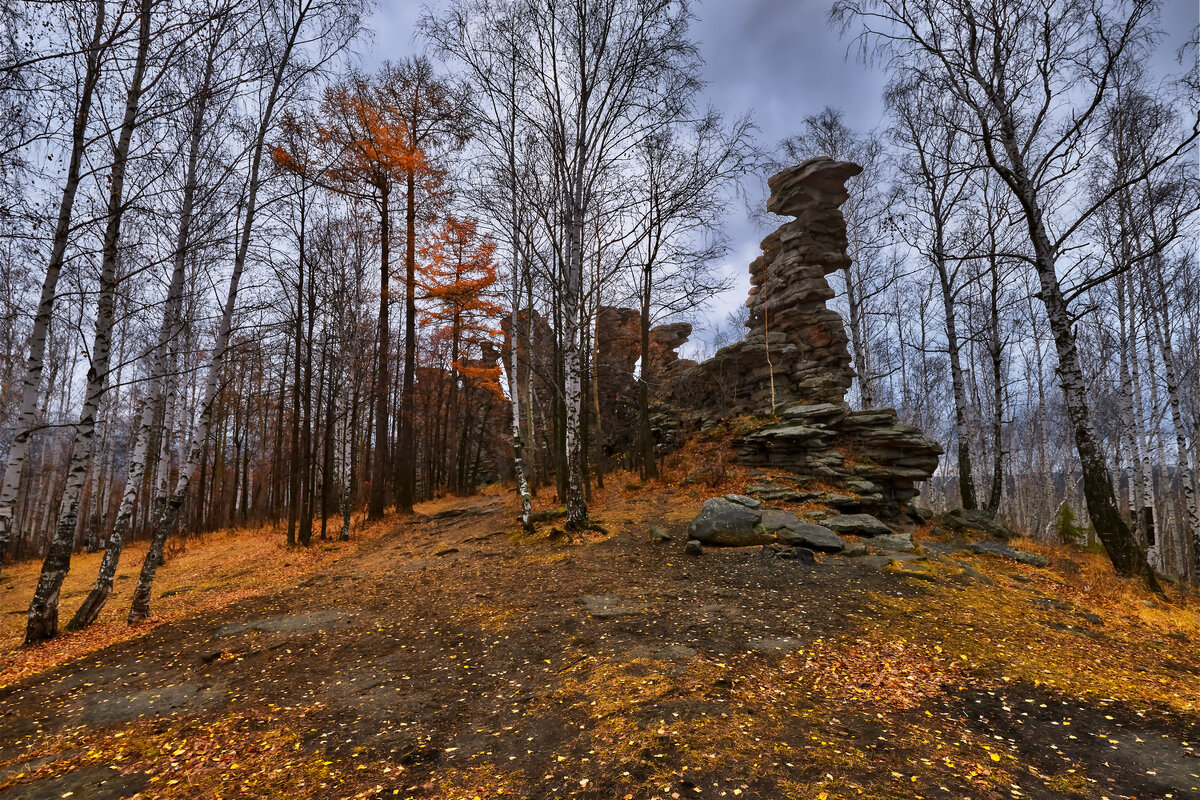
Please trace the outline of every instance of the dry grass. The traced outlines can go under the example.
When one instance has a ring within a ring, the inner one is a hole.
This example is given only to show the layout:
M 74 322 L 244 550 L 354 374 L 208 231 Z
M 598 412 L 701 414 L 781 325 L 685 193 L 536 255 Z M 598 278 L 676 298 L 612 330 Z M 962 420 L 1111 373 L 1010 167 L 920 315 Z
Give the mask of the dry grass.
M 168 563 L 157 571 L 152 604 L 153 618 L 133 627 L 125 621 L 146 549 L 146 542 L 131 543 L 123 552 L 112 595 L 96 623 L 84 632 L 65 632 L 51 642 L 31 648 L 22 648 L 28 604 L 42 566 L 38 560 L 8 566 L 0 579 L 0 687 L 116 643 L 136 638 L 161 624 L 197 613 L 206 613 L 276 588 L 293 585 L 306 575 L 352 553 L 391 530 L 396 518 L 390 517 L 368 525 L 363 517 L 352 520 L 351 540 L 345 543 L 315 540 L 312 548 L 287 548 L 283 528 L 264 527 L 226 530 L 175 541 Z M 71 569 L 63 585 L 60 603 L 60 629 L 64 628 L 93 584 L 103 553 L 75 554 Z
M 1105 557 L 1066 546 L 1017 541 L 1020 548 L 1042 553 L 1052 560 L 1051 568 L 1039 569 L 985 556 L 972 556 L 974 563 L 996 579 L 995 586 L 974 586 L 966 592 L 948 585 L 934 585 L 919 600 L 879 595 L 878 637 L 901 637 L 941 648 L 976 674 L 1008 682 L 1021 681 L 1083 698 L 1108 697 L 1140 707 L 1168 708 L 1180 712 L 1194 712 L 1200 705 L 1200 682 L 1193 673 L 1195 658 L 1194 643 L 1200 636 L 1200 606 L 1194 597 L 1171 590 L 1169 605 L 1153 597 L 1138 580 L 1118 578 Z M 1089 623 L 1084 614 L 1098 615 L 1101 624 Z M 1070 603 L 1065 609 L 1045 606 L 1053 603 Z

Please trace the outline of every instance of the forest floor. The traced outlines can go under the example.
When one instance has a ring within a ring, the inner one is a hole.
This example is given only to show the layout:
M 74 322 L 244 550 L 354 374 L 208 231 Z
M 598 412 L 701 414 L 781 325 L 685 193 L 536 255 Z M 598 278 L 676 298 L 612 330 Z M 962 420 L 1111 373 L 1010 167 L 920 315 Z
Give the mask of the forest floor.
M 1112 576 L 1098 557 L 1078 551 L 1021 544 L 1051 556 L 1052 566 L 1038 569 L 990 556 L 926 552 L 929 559 L 881 566 L 879 559 L 820 555 L 815 565 L 763 558 L 757 549 L 708 549 L 698 558 L 683 554 L 684 526 L 715 488 L 662 484 L 619 486 L 613 478 L 591 507 L 601 529 L 569 539 L 545 522 L 536 535 L 520 535 L 510 494 L 433 502 L 343 544 L 301 553 L 284 549 L 281 534 L 212 535 L 176 552 L 160 572 L 153 625 L 127 629 L 120 591 L 99 627 L 31 650 L 15 649 L 37 567 L 19 564 L 0 576 L 0 798 L 498 798 L 1000 798 L 1200 798 L 1200 605 L 1172 590 L 1169 605 Z M 83 557 L 70 575 L 64 614 L 86 587 L 94 557 Z M 131 583 L 141 560 L 132 552 L 122 571 Z M 646 533 L 661 524 L 675 539 L 664 543 Z

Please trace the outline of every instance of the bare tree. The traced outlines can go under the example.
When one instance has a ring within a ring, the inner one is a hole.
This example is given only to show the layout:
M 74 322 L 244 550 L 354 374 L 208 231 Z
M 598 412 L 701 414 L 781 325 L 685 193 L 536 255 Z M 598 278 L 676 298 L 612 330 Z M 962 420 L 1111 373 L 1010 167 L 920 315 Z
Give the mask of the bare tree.
M 695 46 L 686 37 L 689 14 L 687 3 L 656 0 L 586 0 L 568 5 L 547 0 L 527 0 L 521 12 L 532 47 L 522 48 L 522 69 L 532 76 L 532 88 L 524 117 L 544 145 L 556 195 L 550 208 L 562 218 L 563 244 L 554 257 L 561 266 L 561 280 L 555 282 L 560 297 L 567 510 L 567 526 L 576 529 L 586 524 L 583 427 L 585 322 L 583 315 L 587 227 L 607 175 L 643 138 L 672 116 L 662 111 L 692 95 L 688 87 L 695 83 Z
M 1102 196 L 1079 204 L 1062 201 L 1062 186 L 1080 171 L 1078 154 L 1090 151 L 1102 127 L 1100 111 L 1116 86 L 1120 64 L 1143 53 L 1151 31 L 1154 4 L 1148 0 L 1049 0 L 1036 8 L 1015 0 L 991 0 L 981 3 L 958 0 L 838 0 L 830 15 L 845 25 L 862 24 L 864 44 L 878 46 L 903 72 L 949 95 L 969 113 L 972 123 L 967 132 L 982 147 L 988 167 L 1000 177 L 1021 209 L 1032 255 L 1026 258 L 1038 276 L 1040 296 L 1053 332 L 1058 360 L 1057 370 L 1083 475 L 1083 485 L 1091 521 L 1119 575 L 1142 575 L 1152 586 L 1157 586 L 1143 552 L 1117 508 L 1110 474 L 1096 440 L 1076 338 L 1072 300 L 1104 278 L 1096 275 L 1064 289 L 1059 274 L 1067 265 L 1072 242 L 1103 202 L 1121 189 L 1115 184 Z M 1168 165 L 1190 148 L 1200 132 L 1200 117 L 1178 145 L 1138 171 L 1144 176 Z
M 521 325 L 522 290 L 528 278 L 522 226 L 528 215 L 524 213 L 518 164 L 522 123 L 520 105 L 531 77 L 522 72 L 519 52 L 524 43 L 518 3 L 496 3 L 489 0 L 459 0 L 437 18 L 427 13 L 421 20 L 421 31 L 444 54 L 458 61 L 465 68 L 467 84 L 474 90 L 465 96 L 476 142 L 487 157 L 481 177 L 486 188 L 477 194 L 479 208 L 492 218 L 507 247 L 509 259 L 508 292 L 510 334 L 509 361 L 505 370 L 510 404 L 514 467 L 521 504 L 522 528 L 532 532 L 532 500 L 525 464 L 526 443 L 521 428 L 522 413 L 518 336 Z M 493 186 L 502 188 L 497 199 Z M 527 318 L 531 317 L 533 308 L 527 308 Z
M 744 116 L 727 129 L 719 115 L 711 111 L 695 120 L 682 119 L 670 120 L 644 138 L 635 151 L 631 191 L 628 257 L 630 279 L 640 313 L 640 371 L 638 377 L 639 450 L 643 476 L 656 476 L 655 444 L 651 428 L 649 398 L 656 379 L 650 354 L 650 331 L 657 317 L 684 314 L 698 308 L 728 285 L 710 271 L 711 264 L 725 252 L 725 244 L 717 229 L 724 209 L 723 196 L 749 169 L 757 154 L 751 140 L 752 124 Z
M 910 210 L 911 243 L 936 272 L 944 312 L 946 344 L 954 404 L 954 425 L 960 498 L 963 509 L 976 509 L 977 503 L 970 451 L 969 409 L 962 359 L 957 304 L 964 287 L 958 277 L 962 259 L 955 258 L 955 226 L 970 195 L 970 155 L 959 122 L 953 118 L 958 111 L 952 104 L 944 103 L 938 94 L 915 84 L 895 84 L 888 93 L 890 110 L 896 121 L 891 135 L 903 149 L 898 168 L 906 186 L 900 192 Z
M 130 148 L 134 131 L 137 126 L 151 41 L 153 0 L 140 0 L 137 8 L 138 32 L 134 64 L 125 101 L 124 114 L 114 151 L 110 175 L 106 228 L 103 236 L 98 309 L 84 404 L 73 438 L 66 482 L 63 490 L 58 519 L 28 614 L 25 644 L 30 645 L 52 638 L 57 634 L 59 592 L 68 570 L 77 527 L 79 499 L 90 464 L 93 438 L 100 401 L 108 388 L 112 332 L 114 320 L 121 224 L 127 204 L 124 192 Z
M 29 454 L 30 438 L 35 430 L 46 346 L 59 279 L 64 265 L 69 241 L 73 232 L 72 217 L 86 149 L 90 142 L 89 119 L 106 52 L 128 20 L 118 17 L 114 22 L 106 17 L 106 0 L 75 4 L 70 10 L 73 31 L 80 31 L 88 37 L 81 49 L 83 64 L 73 116 L 69 155 L 51 247 L 51 252 L 31 333 L 15 433 L 0 484 L 0 564 L 7 551 L 24 466 Z
M 147 462 L 157 408 L 161 409 L 168 389 L 169 350 L 180 334 L 183 299 L 188 253 L 193 243 L 196 202 L 207 198 L 198 185 L 204 139 L 217 128 L 209 116 L 209 107 L 222 87 L 227 99 L 217 112 L 225 110 L 232 95 L 227 86 L 221 87 L 218 59 L 230 54 L 229 32 L 234 29 L 235 17 L 230 8 L 217 8 L 203 34 L 206 39 L 196 60 L 199 73 L 190 100 L 184 107 L 187 149 L 181 203 L 170 278 L 155 344 L 149 355 L 148 377 L 150 389 L 138 414 L 134 445 L 129 457 L 127 476 L 116 518 L 108 540 L 95 583 L 68 626 L 69 630 L 78 630 L 93 624 L 109 598 Z M 169 417 L 163 426 L 162 440 L 167 440 Z
M 143 564 L 130 609 L 129 623 L 136 623 L 150 616 L 149 604 L 154 577 L 162 559 L 166 539 L 174 526 L 207 442 L 213 418 L 213 409 L 229 348 L 234 312 L 241 279 L 246 263 L 258 209 L 258 195 L 263 180 L 262 166 L 268 135 L 274 123 L 277 109 L 304 86 L 305 81 L 339 53 L 358 32 L 360 6 L 352 0 L 302 0 L 297 6 L 265 6 L 259 19 L 265 60 L 262 66 L 262 82 L 256 125 L 250 147 L 246 192 L 233 267 L 209 364 L 195 431 L 173 492 L 154 524 L 153 536 Z M 320 46 L 315 53 L 304 51 L 304 44 L 315 42 Z

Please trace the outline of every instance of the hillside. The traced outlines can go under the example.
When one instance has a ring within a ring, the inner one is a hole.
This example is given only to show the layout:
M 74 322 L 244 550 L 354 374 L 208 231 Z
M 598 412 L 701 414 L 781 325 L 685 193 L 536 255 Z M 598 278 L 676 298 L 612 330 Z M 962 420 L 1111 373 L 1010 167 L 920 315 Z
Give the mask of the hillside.
M 1112 577 L 1107 561 L 1081 551 L 1022 544 L 1051 558 L 1047 569 L 971 553 L 938 554 L 937 543 L 917 531 L 924 555 L 911 561 L 820 554 L 815 565 L 763 556 L 760 548 L 708 548 L 698 557 L 684 555 L 684 529 L 705 498 L 744 486 L 745 472 L 731 466 L 707 485 L 680 486 L 681 467 L 647 487 L 612 474 L 591 505 L 600 529 L 571 538 L 544 521 L 535 536 L 520 535 L 512 497 L 498 492 L 422 505 L 414 519 L 392 519 L 348 544 L 303 553 L 284 550 L 282 534 L 259 532 L 189 541 L 165 566 L 153 624 L 129 632 L 119 618 L 129 589 L 117 593 L 101 625 L 32 650 L 17 650 L 22 607 L 35 576 L 31 566 L 8 570 L 1 584 L 5 684 L 0 694 L 0 798 L 414 797 L 749 798 L 1101 798 L 1200 797 L 1200 652 L 1200 605 L 1169 588 L 1170 605 Z M 81 594 L 96 557 L 82 557 L 67 583 L 65 606 Z M 672 542 L 647 533 L 654 524 L 666 528 Z

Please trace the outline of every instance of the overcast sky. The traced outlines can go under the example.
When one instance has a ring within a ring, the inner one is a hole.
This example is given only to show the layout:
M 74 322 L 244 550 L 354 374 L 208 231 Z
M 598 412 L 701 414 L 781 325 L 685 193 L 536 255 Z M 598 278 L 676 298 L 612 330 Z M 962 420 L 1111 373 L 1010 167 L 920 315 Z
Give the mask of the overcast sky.
M 837 31 L 826 23 L 831 0 L 709 0 L 695 4 L 692 32 L 703 58 L 707 100 L 731 119 L 749 110 L 759 130 L 760 142 L 771 147 L 796 132 L 802 120 L 829 105 L 841 109 L 847 123 L 857 130 L 872 130 L 883 122 L 882 89 L 885 79 L 879 71 L 862 64 Z M 364 48 L 364 65 L 369 69 L 386 59 L 394 60 L 421 50 L 422 44 L 412 35 L 423 4 L 408 0 L 380 0 L 370 26 L 376 38 Z M 725 269 L 735 279 L 733 288 L 714 302 L 707 317 L 717 321 L 744 302 L 749 285 L 748 264 L 759 252 L 758 244 L 765 233 L 749 220 L 743 203 L 730 207 L 725 227 L 731 246 Z M 1162 21 L 1169 43 L 1158 52 L 1159 69 L 1175 71 L 1174 52 L 1197 23 L 1198 0 L 1164 0 Z M 423 5 L 435 12 L 442 2 L 431 0 Z

